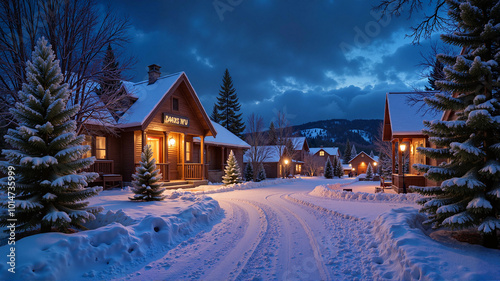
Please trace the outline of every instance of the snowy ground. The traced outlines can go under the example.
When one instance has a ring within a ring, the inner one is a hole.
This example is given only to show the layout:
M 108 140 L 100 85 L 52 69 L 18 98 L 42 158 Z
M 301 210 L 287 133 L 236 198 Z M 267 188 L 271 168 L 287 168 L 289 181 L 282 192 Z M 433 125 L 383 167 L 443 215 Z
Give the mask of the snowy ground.
M 97 229 L 70 235 L 52 233 L 32 236 L 18 241 L 18 272 L 14 277 L 20 280 L 33 279 L 52 279 L 185 280 L 193 279 L 208 280 L 354 280 L 391 279 L 452 280 L 488 280 L 500 278 L 500 251 L 451 241 L 445 236 L 433 241 L 421 224 L 423 217 L 418 211 L 414 195 L 398 195 L 386 189 L 385 193 L 374 193 L 377 182 L 358 182 L 353 179 L 336 179 L 305 178 L 301 179 L 266 181 L 262 183 L 248 183 L 229 187 L 203 186 L 190 193 L 173 191 L 167 201 L 150 203 L 129 202 L 125 198 L 131 194 L 127 191 L 106 191 L 93 200 L 93 204 L 103 206 L 107 211 L 88 227 Z M 2 262 L 0 279 L 13 278 L 12 274 L 7 272 L 7 265 Z M 4 245 L 0 250 L 0 254 L 5 257 L 8 249 Z M 343 192 L 343 188 L 351 188 L 354 192 Z

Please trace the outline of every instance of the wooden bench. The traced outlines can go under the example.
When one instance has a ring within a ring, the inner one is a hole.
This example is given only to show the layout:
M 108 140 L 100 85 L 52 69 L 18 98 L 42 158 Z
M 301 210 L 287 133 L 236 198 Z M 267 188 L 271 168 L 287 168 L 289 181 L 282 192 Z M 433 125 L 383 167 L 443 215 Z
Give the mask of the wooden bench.
M 343 189 L 343 191 L 352 192 L 352 189 Z
M 113 184 L 108 188 L 111 188 L 119 186 L 123 189 L 123 182 L 122 175 L 118 174 L 104 174 L 102 175 L 103 185 L 103 189 L 106 189 L 106 184 L 108 183 Z M 118 184 L 114 184 L 117 182 L 118 182 Z

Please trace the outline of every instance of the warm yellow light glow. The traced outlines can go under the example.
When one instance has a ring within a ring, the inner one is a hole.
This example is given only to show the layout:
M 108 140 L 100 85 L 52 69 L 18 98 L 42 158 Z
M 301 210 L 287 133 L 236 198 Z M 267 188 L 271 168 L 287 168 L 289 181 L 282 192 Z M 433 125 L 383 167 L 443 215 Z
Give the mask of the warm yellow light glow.
M 353 171 L 355 171 L 355 168 L 352 168 Z
M 401 145 L 400 143 L 399 149 L 400 147 L 400 151 L 404 152 L 406 149 L 406 144 L 402 143 Z
M 169 144 L 170 146 L 174 146 L 175 144 L 175 140 L 172 136 L 169 140 Z
M 377 162 L 374 162 L 373 165 L 376 166 L 377 166 Z
M 286 159 L 284 161 L 285 165 L 288 165 L 289 161 L 290 160 Z
M 361 162 L 361 166 L 362 164 L 363 166 L 367 164 L 365 162 Z
M 410 147 L 411 154 L 413 155 L 414 153 L 414 147 L 412 144 Z
M 349 167 L 352 167 L 352 164 L 349 164 Z

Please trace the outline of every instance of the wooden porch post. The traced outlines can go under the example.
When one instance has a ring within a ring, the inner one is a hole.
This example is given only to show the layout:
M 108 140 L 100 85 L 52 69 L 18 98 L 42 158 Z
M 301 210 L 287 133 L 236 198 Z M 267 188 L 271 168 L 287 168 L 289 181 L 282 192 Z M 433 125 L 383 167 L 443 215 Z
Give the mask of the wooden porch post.
M 392 148 L 392 174 L 395 174 L 396 169 L 395 152 L 395 140 L 394 138 L 391 142 Z
M 402 144 L 403 140 L 402 139 L 398 139 L 398 145 L 397 149 L 398 153 L 398 175 L 403 175 L 404 170 L 404 166 L 402 154 L 399 148 L 399 145 Z
M 185 180 L 185 135 L 183 132 L 180 136 L 180 142 L 179 146 L 181 159 L 181 179 L 184 180 Z
M 163 132 L 164 136 L 164 162 L 166 163 L 167 167 L 166 171 L 167 175 L 163 174 L 163 177 L 164 181 L 169 181 L 170 177 L 170 167 L 168 161 L 168 145 L 169 147 L 168 140 L 168 135 L 166 131 Z
M 221 170 L 224 170 L 225 154 L 225 147 L 222 147 L 221 149 L 222 153 L 221 160 L 222 158 L 221 165 Z
M 201 168 L 202 176 L 202 180 L 205 180 L 205 167 L 204 162 L 205 164 L 204 155 L 204 140 L 205 136 L 204 135 L 200 136 L 200 138 L 201 142 L 200 143 L 200 158 Z
M 141 147 L 141 151 L 144 152 L 144 146 L 146 145 L 147 135 L 146 137 L 146 132 L 145 130 L 141 130 L 141 135 L 142 137 L 141 142 L 142 140 Z

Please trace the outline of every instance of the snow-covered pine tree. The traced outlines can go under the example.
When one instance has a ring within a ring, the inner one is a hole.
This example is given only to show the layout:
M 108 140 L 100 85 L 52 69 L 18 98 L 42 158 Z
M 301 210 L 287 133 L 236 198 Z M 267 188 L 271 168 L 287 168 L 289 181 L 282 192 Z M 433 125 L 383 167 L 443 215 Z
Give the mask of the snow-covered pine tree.
M 352 145 L 351 154 L 351 159 L 355 157 L 358 153 L 357 152 L 354 144 Z
M 227 185 L 231 184 L 240 183 L 242 182 L 240 169 L 233 152 L 231 149 L 228 159 L 227 164 L 225 170 L 225 174 L 222 179 L 224 184 Z
M 258 173 L 256 181 L 258 182 L 262 181 L 266 179 L 266 175 L 264 167 L 262 163 L 261 162 L 259 169 L 259 173 Z
M 332 179 L 333 177 L 333 167 L 329 157 L 328 157 L 326 162 L 325 165 L 324 173 L 324 177 L 328 179 Z
M 242 113 L 238 114 L 242 105 L 239 103 L 236 91 L 233 86 L 232 79 L 227 68 L 224 73 L 222 84 L 217 99 L 216 110 L 217 114 L 217 118 L 220 122 L 218 123 L 237 136 L 242 138 L 245 127 L 244 123 L 242 119 Z
M 347 139 L 344 153 L 343 158 L 343 160 L 344 164 L 348 164 L 352 157 L 351 152 L 351 146 L 349 140 L 350 139 Z
M 253 176 L 254 172 L 253 166 L 251 162 L 248 162 L 245 167 L 244 171 L 244 175 L 245 181 L 251 181 L 253 180 Z
M 141 161 L 139 167 L 136 168 L 136 172 L 132 175 L 133 181 L 131 190 L 136 194 L 128 199 L 132 200 L 153 201 L 160 201 L 166 198 L 162 194 L 166 189 L 161 187 L 164 185 L 160 181 L 162 177 L 159 170 L 156 165 L 156 160 L 153 156 L 153 152 L 150 145 L 146 145 L 141 155 Z
M 342 178 L 344 174 L 344 172 L 342 164 L 340 159 L 338 159 L 337 164 L 336 174 L 333 176 L 338 176 L 336 177 Z M 337 157 L 336 155 L 335 157 Z
M 472 0 L 468 1 L 447 1 L 450 16 L 456 23 L 459 30 L 453 33 L 441 35 L 442 40 L 446 43 L 462 47 L 462 54 L 454 56 L 441 54 L 436 57 L 444 64 L 445 79 L 435 83 L 443 92 L 424 100 L 433 108 L 441 110 L 450 110 L 456 113 L 456 120 L 446 121 L 433 120 L 425 122 L 426 128 L 425 133 L 429 135 L 429 141 L 442 148 L 418 148 L 418 151 L 431 158 L 448 159 L 445 163 L 438 166 L 414 165 L 417 170 L 425 171 L 428 179 L 442 182 L 440 186 L 415 188 L 419 193 L 431 196 L 422 202 L 422 211 L 429 213 L 429 222 L 436 227 L 444 226 L 456 228 L 474 227 L 483 234 L 483 246 L 494 247 L 498 246 L 497 232 L 500 228 L 500 95 L 499 87 L 500 79 L 500 1 L 487 1 Z
M 371 179 L 372 179 L 374 175 L 373 168 L 371 164 L 372 163 L 369 163 L 366 171 L 366 178 Z
M 375 156 L 373 151 L 372 149 L 369 155 L 373 160 Z
M 41 227 L 42 233 L 53 230 L 64 231 L 71 226 L 82 227 L 81 223 L 95 218 L 95 214 L 103 209 L 99 207 L 89 208 L 85 199 L 98 195 L 102 187 L 87 188 L 88 183 L 96 179 L 99 174 L 81 172 L 94 163 L 95 157 L 81 158 L 90 148 L 82 144 L 85 136 L 76 134 L 76 124 L 72 117 L 79 111 L 79 106 L 67 104 L 71 94 L 67 84 L 62 84 L 63 76 L 51 47 L 43 37 L 38 40 L 32 55 L 32 61 L 27 62 L 27 79 L 19 93 L 19 101 L 11 111 L 18 125 L 15 129 L 9 129 L 5 139 L 13 147 L 2 151 L 8 161 L 0 163 L 1 170 L 6 174 L 11 166 L 15 173 L 15 189 L 10 188 L 7 177 L 0 180 L 0 185 L 5 194 L 15 191 L 16 231 L 24 231 Z M 3 212 L 0 224 L 5 227 L 8 223 L 8 212 Z M 2 205 L 7 209 L 7 204 L 5 200 Z

